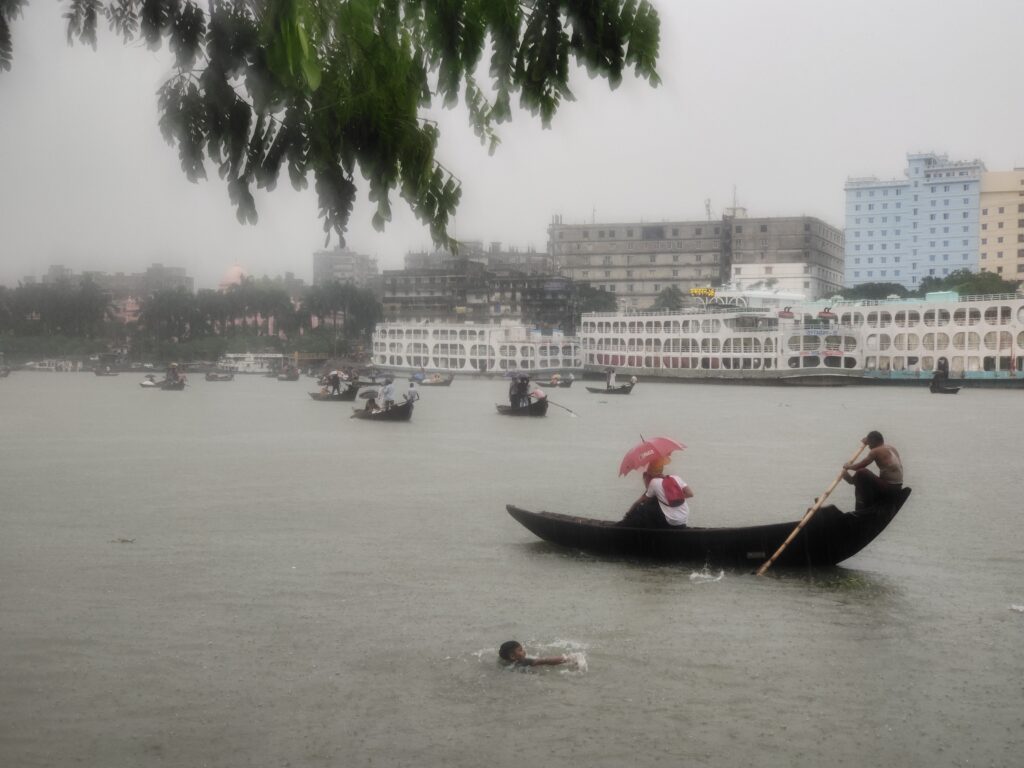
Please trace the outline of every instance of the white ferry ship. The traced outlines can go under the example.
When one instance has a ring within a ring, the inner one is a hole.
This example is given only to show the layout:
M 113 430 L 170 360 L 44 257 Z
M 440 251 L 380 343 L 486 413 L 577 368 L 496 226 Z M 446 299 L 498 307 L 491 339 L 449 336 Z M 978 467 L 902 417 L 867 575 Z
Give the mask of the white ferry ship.
M 1024 386 L 1024 297 L 1019 295 L 965 296 L 943 291 L 920 299 L 797 302 L 783 298 L 749 300 L 741 296 L 715 300 L 700 308 L 676 312 L 598 313 L 583 315 L 580 336 L 585 371 L 598 373 L 611 366 L 628 375 L 744 382 L 822 384 L 930 379 L 941 358 L 947 360 L 950 377 L 983 386 Z
M 527 371 L 541 373 L 582 369 L 583 363 L 578 340 L 556 331 L 547 336 L 529 326 L 505 323 L 498 325 L 463 323 L 392 322 L 377 325 L 373 338 L 373 363 L 379 367 L 396 371 L 415 371 L 421 368 L 437 371 L 465 374 L 500 375 L 510 371 Z
M 265 374 L 281 370 L 284 364 L 285 355 L 276 353 L 228 353 L 221 356 L 216 363 L 219 370 L 235 373 Z

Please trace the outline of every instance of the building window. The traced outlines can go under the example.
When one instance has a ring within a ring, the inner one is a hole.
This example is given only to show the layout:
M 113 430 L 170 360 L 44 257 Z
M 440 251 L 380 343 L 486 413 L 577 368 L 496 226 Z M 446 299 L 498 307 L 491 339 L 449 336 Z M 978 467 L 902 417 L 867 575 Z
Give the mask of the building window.
M 761 225 L 760 226 L 760 232 L 767 232 L 768 228 L 767 229 L 767 225 L 763 224 Z M 805 224 L 805 232 L 807 228 Z

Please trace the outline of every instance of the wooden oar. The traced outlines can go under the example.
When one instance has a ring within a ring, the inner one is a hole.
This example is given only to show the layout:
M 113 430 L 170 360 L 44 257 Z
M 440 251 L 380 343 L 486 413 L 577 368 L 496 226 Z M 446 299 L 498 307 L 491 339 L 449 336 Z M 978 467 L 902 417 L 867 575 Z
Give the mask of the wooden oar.
M 814 515 L 842 479 L 847 470 L 843 468 L 836 478 L 823 494 L 818 498 L 814 505 L 805 514 L 801 520 L 775 553 L 758 568 L 756 575 L 761 576 L 766 572 Z M 866 444 L 862 443 L 847 463 L 851 464 L 855 462 L 866 447 Z
M 557 407 L 561 408 L 569 413 L 572 417 L 578 417 L 578 414 L 565 406 L 562 405 L 550 400 L 550 399 L 545 397 L 548 403 Z M 534 399 L 540 399 L 533 396 L 533 395 L 528 395 Z

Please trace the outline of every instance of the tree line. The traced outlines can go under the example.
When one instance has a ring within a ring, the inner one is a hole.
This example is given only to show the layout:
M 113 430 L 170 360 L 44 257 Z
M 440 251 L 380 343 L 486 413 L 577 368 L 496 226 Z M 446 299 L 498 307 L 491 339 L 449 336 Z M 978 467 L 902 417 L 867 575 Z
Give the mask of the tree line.
M 141 354 L 176 357 L 214 357 L 226 351 L 259 351 L 270 348 L 344 353 L 353 341 L 366 338 L 382 315 L 382 306 L 372 291 L 337 282 L 308 287 L 295 302 L 279 280 L 247 278 L 223 291 L 203 290 L 193 293 L 184 288 L 160 289 L 142 299 L 137 320 L 120 320 L 110 293 L 88 278 L 77 283 L 62 281 L 51 284 L 27 284 L 12 289 L 0 286 L 0 351 L 17 352 L 80 353 L 100 351 L 109 346 L 125 346 Z

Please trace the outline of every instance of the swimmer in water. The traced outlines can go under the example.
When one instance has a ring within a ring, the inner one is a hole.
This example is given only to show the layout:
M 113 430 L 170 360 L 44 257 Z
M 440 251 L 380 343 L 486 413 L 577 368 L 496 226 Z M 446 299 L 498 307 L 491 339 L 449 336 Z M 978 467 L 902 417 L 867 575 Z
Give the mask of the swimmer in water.
M 499 657 L 507 665 L 511 666 L 524 667 L 548 665 L 557 665 L 568 663 L 571 659 L 566 655 L 547 657 L 528 657 L 524 648 L 520 643 L 514 640 L 503 642 L 499 649 Z

